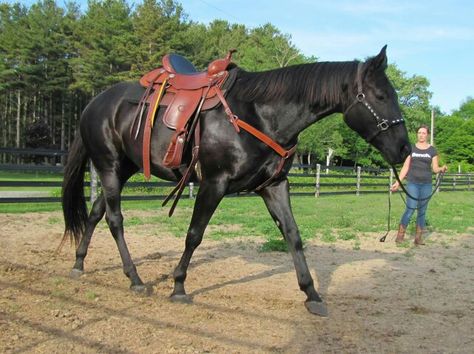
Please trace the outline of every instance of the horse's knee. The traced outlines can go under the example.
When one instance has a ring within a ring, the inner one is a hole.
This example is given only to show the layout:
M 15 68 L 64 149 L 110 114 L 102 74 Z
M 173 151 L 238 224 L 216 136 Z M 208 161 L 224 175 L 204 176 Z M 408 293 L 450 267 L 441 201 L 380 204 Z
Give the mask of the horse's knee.
M 89 216 L 89 220 L 88 221 L 90 224 L 95 226 L 102 218 L 104 216 L 105 208 L 93 208 Z
M 297 238 L 299 239 L 295 240 L 293 244 L 294 244 L 295 251 L 302 251 L 303 249 L 303 244 L 301 238 Z
M 117 213 L 117 214 L 110 215 L 106 215 L 106 220 L 109 227 L 110 228 L 113 230 L 117 230 L 117 229 L 122 227 L 123 225 L 123 217 L 121 213 Z
M 294 234 L 289 233 L 288 234 L 285 238 L 285 239 L 289 245 L 291 247 L 297 252 L 299 252 L 303 250 L 303 244 L 300 235 L 297 233 L 292 233 Z
M 189 249 L 193 250 L 195 249 L 201 244 L 203 235 L 202 233 L 198 233 L 194 231 L 189 231 L 186 238 L 186 248 Z

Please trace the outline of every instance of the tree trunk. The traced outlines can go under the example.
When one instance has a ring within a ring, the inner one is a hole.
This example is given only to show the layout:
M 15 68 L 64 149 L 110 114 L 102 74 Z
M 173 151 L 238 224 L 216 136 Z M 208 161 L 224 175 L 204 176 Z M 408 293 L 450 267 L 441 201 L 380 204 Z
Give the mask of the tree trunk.
M 23 114 L 22 125 L 22 129 L 24 132 L 28 125 L 28 96 L 26 95 L 24 95 L 23 102 Z
M 4 111 L 2 122 L 3 122 L 2 131 L 2 146 L 6 147 L 7 145 L 7 136 L 8 116 L 8 106 L 9 96 L 6 92 L 5 94 L 5 98 L 4 107 L 3 113 Z
M 3 119 L 1 120 L 3 123 L 1 127 L 2 135 L 2 146 L 5 147 L 7 146 L 7 136 L 8 116 L 8 105 L 9 97 L 8 93 L 5 93 L 4 102 Z M 6 158 L 5 154 L 1 154 L 1 163 L 6 163 Z
M 52 144 L 56 146 L 55 125 L 54 113 L 52 101 L 52 96 L 50 96 L 48 101 L 49 111 L 50 116 L 51 128 Z
M 60 148 L 61 150 L 65 150 L 65 110 L 64 99 L 64 95 L 62 95 L 61 106 L 61 123 Z M 65 156 L 63 155 L 61 155 L 61 165 L 63 165 L 64 167 L 65 161 Z
M 12 91 L 9 92 L 9 97 L 8 101 L 9 103 L 8 107 L 8 111 L 7 118 L 8 116 L 7 122 L 8 120 L 7 126 L 8 124 L 7 133 L 7 143 L 6 141 L 7 146 L 11 145 L 12 137 L 12 123 L 13 119 L 12 112 L 13 100 L 12 95 Z M 12 161 L 11 155 L 6 159 L 8 163 Z
M 17 101 L 16 128 L 15 148 L 20 148 L 20 137 L 21 117 L 21 91 L 17 89 Z M 16 163 L 18 164 L 20 163 L 20 159 L 19 155 L 16 159 Z
M 33 96 L 33 105 L 32 109 L 33 109 L 32 113 L 32 117 L 33 121 L 36 121 L 36 110 L 37 100 L 37 96 L 36 92 Z
M 20 133 L 21 113 L 21 91 L 19 90 L 17 90 L 17 101 L 16 128 L 16 132 L 15 145 L 18 149 L 20 146 Z

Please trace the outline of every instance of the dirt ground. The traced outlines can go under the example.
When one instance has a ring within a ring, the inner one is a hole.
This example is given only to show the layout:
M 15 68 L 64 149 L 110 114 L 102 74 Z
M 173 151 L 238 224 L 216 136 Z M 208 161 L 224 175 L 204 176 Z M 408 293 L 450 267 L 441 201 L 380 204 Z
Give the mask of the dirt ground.
M 316 240 L 306 243 L 306 256 L 319 290 L 330 309 L 328 319 L 311 315 L 304 307 L 304 295 L 298 288 L 290 255 L 276 252 L 262 253 L 258 249 L 265 240 L 255 237 L 216 241 L 206 238 L 195 254 L 188 273 L 187 291 L 193 298 L 193 304 L 180 304 L 169 302 L 168 297 L 172 290 L 172 272 L 183 250 L 184 240 L 165 233 L 155 236 L 158 231 L 146 225 L 129 226 L 126 230 L 126 238 L 141 277 L 153 290 L 151 296 L 137 295 L 129 291 L 129 281 L 123 274 L 119 255 L 114 242 L 103 224 L 99 227 L 93 239 L 86 262 L 86 273 L 78 280 L 69 279 L 68 275 L 74 260 L 74 250 L 66 246 L 58 256 L 53 253 L 62 235 L 61 215 L 57 213 L 34 213 L 20 215 L 0 214 L 0 352 L 11 353 L 348 353 L 474 353 L 474 231 L 464 235 L 432 234 L 428 245 L 414 249 L 395 247 L 392 234 L 387 243 L 380 243 L 376 234 L 360 234 L 360 249 L 351 241 L 339 241 L 328 244 Z M 149 215 L 145 212 L 125 212 L 125 217 Z

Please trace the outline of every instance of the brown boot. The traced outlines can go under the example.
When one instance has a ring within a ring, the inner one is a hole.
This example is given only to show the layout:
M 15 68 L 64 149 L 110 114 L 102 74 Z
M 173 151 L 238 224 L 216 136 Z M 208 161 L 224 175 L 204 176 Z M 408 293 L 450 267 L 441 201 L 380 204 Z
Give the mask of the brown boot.
M 404 240 L 405 233 L 406 231 L 406 227 L 400 223 L 397 235 L 395 242 L 398 243 L 402 243 Z
M 421 245 L 425 245 L 422 238 L 423 233 L 423 229 L 418 225 L 417 224 L 416 229 L 415 239 L 414 242 L 415 246 Z

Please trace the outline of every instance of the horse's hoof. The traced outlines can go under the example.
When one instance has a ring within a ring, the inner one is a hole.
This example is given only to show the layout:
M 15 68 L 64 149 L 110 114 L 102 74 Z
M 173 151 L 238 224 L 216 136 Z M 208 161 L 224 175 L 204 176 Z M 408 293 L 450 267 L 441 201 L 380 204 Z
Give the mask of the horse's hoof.
M 172 294 L 170 297 L 171 302 L 182 303 L 188 304 L 192 303 L 192 298 L 186 294 Z
M 151 287 L 147 287 L 146 285 L 142 284 L 140 285 L 131 285 L 130 288 L 133 292 L 137 294 L 150 295 L 152 291 Z
M 69 276 L 69 277 L 73 279 L 77 279 L 81 277 L 83 275 L 84 271 L 77 269 L 73 268 L 70 273 Z
M 305 301 L 305 306 L 310 313 L 321 316 L 322 317 L 328 317 L 328 312 L 327 308 L 324 303 L 325 302 L 309 301 Z

